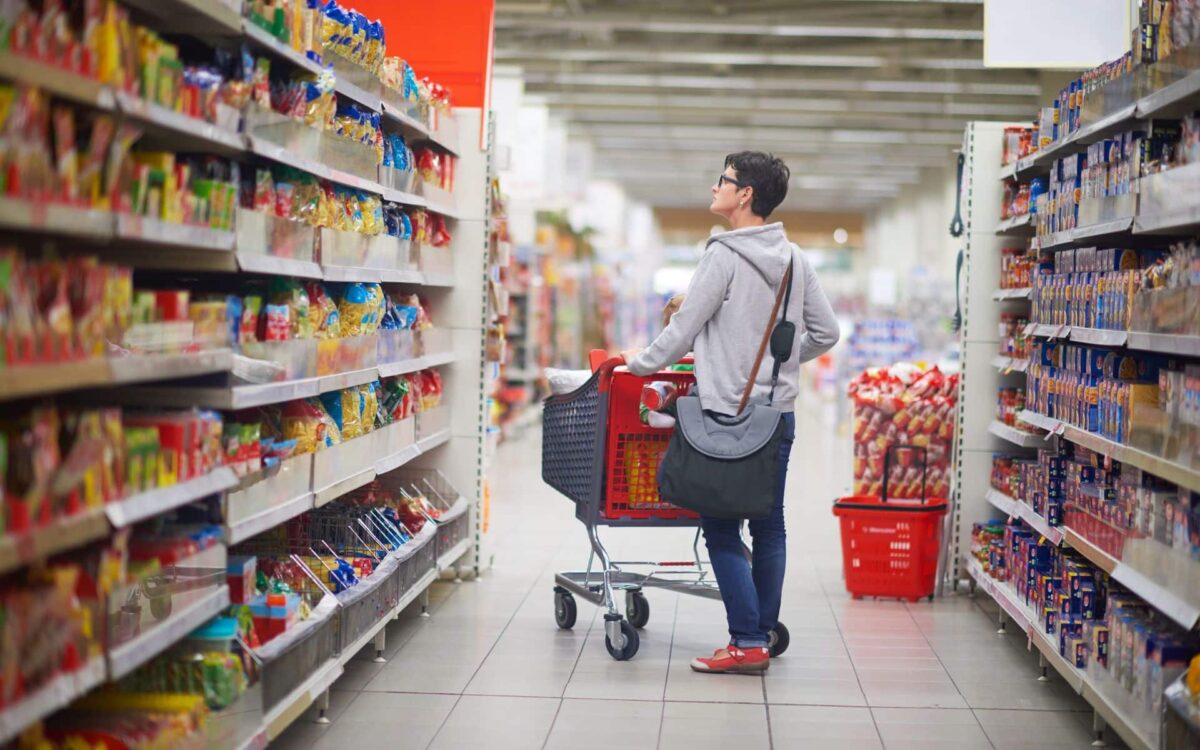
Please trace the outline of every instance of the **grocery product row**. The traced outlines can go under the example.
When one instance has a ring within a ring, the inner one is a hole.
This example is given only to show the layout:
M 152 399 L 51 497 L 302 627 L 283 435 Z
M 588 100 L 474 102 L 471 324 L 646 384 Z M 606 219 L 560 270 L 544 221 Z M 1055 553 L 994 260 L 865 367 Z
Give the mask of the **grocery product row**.
M 966 252 L 973 288 L 964 310 L 963 376 L 976 398 L 964 399 L 959 418 L 966 431 L 957 451 L 960 492 L 970 533 L 957 539 L 958 572 L 993 597 L 1042 655 L 1097 711 L 1096 731 L 1111 727 L 1131 747 L 1158 749 L 1168 695 L 1183 689 L 1192 703 L 1183 674 L 1200 649 L 1200 444 L 1195 440 L 1197 359 L 1200 349 L 1194 220 L 1183 215 L 1190 191 L 1179 182 L 1192 172 L 1196 97 L 1179 95 L 1167 106 L 1159 91 L 1179 85 L 1196 71 L 1191 2 L 1143 2 L 1131 56 L 1088 72 L 1069 85 L 1030 127 L 972 124 L 966 138 L 972 162 L 963 187 L 996 196 L 996 208 L 970 212 L 977 231 Z
M 24 731 L 23 743 L 43 736 L 57 746 L 69 745 L 69 738 L 110 736 L 118 741 L 157 739 L 173 746 L 190 738 L 229 748 L 274 738 L 288 722 L 280 720 L 304 709 L 296 688 L 341 672 L 341 665 L 379 636 L 385 624 L 417 598 L 466 545 L 466 503 L 437 471 L 404 469 L 250 540 L 233 546 L 222 544 L 214 503 L 185 508 L 14 578 L 4 596 L 5 661 L 10 674 L 0 706 L 0 738 L 7 740 Z M 71 706 L 43 725 L 36 722 L 72 702 Z M 106 679 L 112 683 L 104 692 L 87 693 Z

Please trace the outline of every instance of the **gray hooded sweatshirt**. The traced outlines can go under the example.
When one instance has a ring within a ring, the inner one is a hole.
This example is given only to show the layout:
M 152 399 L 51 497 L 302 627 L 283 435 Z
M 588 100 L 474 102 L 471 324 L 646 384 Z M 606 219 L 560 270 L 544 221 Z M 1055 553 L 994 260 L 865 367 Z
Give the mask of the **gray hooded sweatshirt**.
M 797 330 L 791 358 L 782 366 L 772 406 L 784 412 L 792 412 L 797 397 L 800 365 L 831 349 L 839 339 L 837 320 L 816 276 L 802 253 L 788 241 L 781 222 L 718 233 L 711 237 L 690 283 L 684 303 L 654 342 L 627 364 L 635 375 L 647 376 L 677 361 L 689 351 L 694 351 L 699 395 L 703 409 L 731 416 L 736 413 L 789 260 L 795 258 L 792 294 L 787 316 Z M 768 347 L 750 396 L 753 403 L 765 403 L 770 392 L 773 361 Z

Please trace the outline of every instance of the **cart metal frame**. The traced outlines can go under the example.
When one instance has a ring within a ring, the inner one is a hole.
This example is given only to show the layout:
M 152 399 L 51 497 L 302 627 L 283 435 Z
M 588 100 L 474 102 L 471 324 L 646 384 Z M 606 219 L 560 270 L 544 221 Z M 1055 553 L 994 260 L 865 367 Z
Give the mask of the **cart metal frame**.
M 576 621 L 576 596 L 604 609 L 606 648 L 616 661 L 631 659 L 639 648 L 638 630 L 648 623 L 649 606 L 642 589 L 655 588 L 716 600 L 723 598 L 714 575 L 700 551 L 701 529 L 696 518 L 609 518 L 604 516 L 607 469 L 606 458 L 610 388 L 614 373 L 623 362 L 621 358 L 605 359 L 601 364 L 593 352 L 594 373 L 587 383 L 571 393 L 551 396 L 544 403 L 542 468 L 544 481 L 575 502 L 577 519 L 585 526 L 591 550 L 585 571 L 568 571 L 555 574 L 555 619 L 560 628 L 570 629 Z M 696 527 L 691 561 L 613 561 L 599 536 L 601 527 Z M 786 628 L 781 622 L 771 634 L 771 655 L 781 655 L 791 640 Z M 624 613 L 618 608 L 616 591 L 625 592 Z M 649 382 L 656 376 L 642 378 Z

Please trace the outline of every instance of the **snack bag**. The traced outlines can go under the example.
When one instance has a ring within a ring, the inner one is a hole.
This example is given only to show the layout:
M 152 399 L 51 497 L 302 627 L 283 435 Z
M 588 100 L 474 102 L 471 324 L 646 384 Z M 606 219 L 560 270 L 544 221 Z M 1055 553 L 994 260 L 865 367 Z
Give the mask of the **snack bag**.
M 309 281 L 308 288 L 310 326 L 314 337 L 322 340 L 340 337 L 341 325 L 338 307 L 329 294 L 325 286 L 320 281 Z
M 281 409 L 282 434 L 285 440 L 295 440 L 294 454 L 310 453 L 340 443 L 342 438 L 336 424 L 320 405 L 311 398 L 287 403 Z
M 342 287 L 338 305 L 338 310 L 341 323 L 341 338 L 367 334 L 374 305 L 378 304 L 365 284 L 357 283 L 351 283 Z

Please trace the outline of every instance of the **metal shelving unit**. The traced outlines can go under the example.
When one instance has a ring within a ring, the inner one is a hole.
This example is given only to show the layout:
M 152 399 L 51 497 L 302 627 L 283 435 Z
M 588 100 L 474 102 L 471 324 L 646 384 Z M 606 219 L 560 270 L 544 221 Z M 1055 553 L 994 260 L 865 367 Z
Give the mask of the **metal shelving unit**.
M 333 281 L 377 282 L 423 287 L 447 336 L 422 356 L 321 376 L 260 385 L 210 386 L 233 369 L 234 353 L 228 349 L 182 354 L 138 355 L 0 369 L 0 402 L 88 389 L 87 402 L 201 406 L 234 410 L 301 398 L 429 368 L 442 368 L 446 384 L 442 413 L 422 430 L 409 423 L 386 435 L 387 427 L 352 441 L 356 459 L 318 471 L 316 454 L 300 457 L 281 480 L 281 466 L 242 481 L 228 468 L 81 512 L 20 536 L 0 536 L 0 574 L 70 550 L 206 497 L 221 497 L 226 544 L 242 542 L 396 469 L 414 464 L 440 470 L 462 492 L 471 533 L 437 559 L 437 566 L 410 585 L 357 642 L 301 680 L 291 695 L 262 715 L 256 730 L 235 745 L 257 748 L 278 737 L 311 703 L 322 699 L 360 647 L 382 638 L 385 625 L 424 593 L 443 570 L 478 571 L 490 561 L 480 554 L 484 435 L 483 318 L 487 303 L 481 271 L 486 263 L 490 158 L 487 149 L 459 141 L 458 119 L 465 134 L 479 131 L 484 115 L 479 109 L 462 109 L 435 128 L 387 102 L 360 80 L 337 76 L 336 93 L 381 113 L 387 125 L 459 158 L 454 192 L 421 188 L 405 191 L 386 186 L 380 174 L 350 174 L 257 137 L 221 128 L 42 63 L 4 54 L 0 56 L 0 78 L 36 85 L 57 99 L 134 123 L 146 134 L 183 150 L 238 159 L 259 156 L 408 206 L 423 207 L 452 219 L 449 268 L 358 268 L 270 255 L 271 248 L 239 246 L 238 233 L 92 209 L 0 197 L 0 228 L 25 236 L 83 240 L 133 268 L 279 275 Z M 73 673 L 61 675 L 0 712 L 0 744 L 105 682 L 128 674 L 228 607 L 228 590 L 222 585 L 188 599 L 188 603 Z M 122 0 L 157 30 L 246 44 L 284 64 L 314 73 L 323 68 L 243 17 L 241 0 Z M 250 498 L 267 483 L 280 481 L 280 497 Z M 433 543 L 434 523 L 425 535 Z

